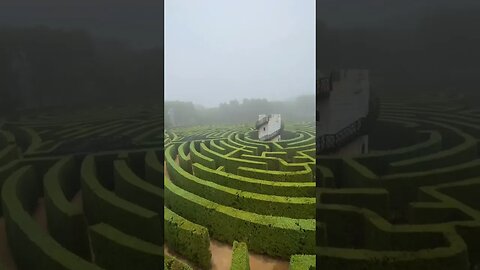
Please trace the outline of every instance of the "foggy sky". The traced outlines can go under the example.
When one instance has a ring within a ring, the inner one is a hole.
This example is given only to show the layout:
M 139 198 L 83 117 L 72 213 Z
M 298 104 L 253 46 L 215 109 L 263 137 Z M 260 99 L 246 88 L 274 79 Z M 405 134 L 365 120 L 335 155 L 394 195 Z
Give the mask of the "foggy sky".
M 480 7 L 480 1 L 476 0 L 381 0 L 317 0 L 317 19 L 326 23 L 331 27 L 382 27 L 390 25 L 408 27 L 415 27 L 415 23 L 419 16 L 435 12 L 439 9 L 450 9 L 474 7 Z
M 132 47 L 140 48 L 163 47 L 163 0 L 84 0 L 80 1 L 68 0 L 0 0 L 0 26 L 29 27 L 43 25 L 55 28 L 71 29 L 73 28 L 86 30 L 97 36 L 104 38 L 114 38 L 129 43 Z
M 234 99 L 253 98 L 267 98 L 271 100 L 283 100 L 303 94 L 315 94 L 315 2 L 311 0 L 261 0 L 226 1 L 222 0 L 177 0 L 165 2 L 165 100 L 189 101 L 209 107 Z

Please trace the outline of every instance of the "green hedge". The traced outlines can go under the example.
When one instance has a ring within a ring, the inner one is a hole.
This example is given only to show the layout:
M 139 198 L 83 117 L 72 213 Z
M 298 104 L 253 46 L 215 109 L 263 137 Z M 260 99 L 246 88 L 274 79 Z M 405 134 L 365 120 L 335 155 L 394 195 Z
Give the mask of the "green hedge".
M 200 194 L 205 198 L 226 206 L 231 206 L 243 210 L 261 214 L 281 216 L 296 218 L 313 218 L 315 215 L 315 198 L 295 197 L 275 196 L 243 191 L 219 185 L 199 178 L 186 172 L 175 163 L 172 156 L 172 147 L 166 150 L 165 156 L 167 168 L 170 176 L 173 182 L 180 187 L 195 194 Z
M 233 244 L 232 259 L 231 266 L 230 270 L 250 270 L 249 257 L 248 249 L 246 244 L 247 243 L 234 241 Z
M 308 254 L 314 254 L 315 250 L 315 219 L 294 219 L 290 218 L 256 214 L 221 205 L 198 196 L 180 188 L 173 183 L 167 178 L 165 178 L 165 206 L 185 218 L 195 223 L 206 227 L 213 238 L 227 242 L 232 242 L 235 240 L 246 242 L 251 250 L 270 255 L 288 258 L 293 254 L 303 253 Z
M 309 165 L 304 165 L 303 170 L 299 171 L 276 171 L 264 169 L 260 169 L 244 167 L 239 167 L 237 173 L 242 176 L 253 178 L 266 180 L 271 181 L 277 181 L 300 182 L 308 182 L 313 181 L 313 173 Z
M 164 270 L 191 270 L 193 269 L 189 266 L 179 261 L 175 258 L 167 255 L 164 260 Z
M 130 168 L 126 160 L 115 160 L 114 165 L 115 193 L 120 197 L 125 199 L 147 209 L 153 210 L 163 216 L 163 190 L 160 188 L 145 181 L 137 176 Z
M 123 233 L 117 229 L 105 223 L 101 223 L 89 227 L 89 232 L 93 251 L 95 258 L 95 262 L 100 266 L 106 269 L 117 270 L 130 270 L 134 269 L 151 270 L 158 270 L 162 266 L 164 259 L 162 246 L 158 246 Z
M 208 230 L 204 227 L 191 222 L 175 213 L 167 208 L 165 208 L 165 229 L 164 233 L 166 242 L 171 249 L 198 265 L 204 269 L 210 269 L 211 263 L 210 240 Z
M 48 225 L 49 234 L 64 247 L 88 260 L 90 259 L 90 250 L 88 245 L 87 228 L 81 205 L 74 204 L 70 201 L 80 187 L 80 183 L 78 175 L 78 168 L 73 157 L 67 157 L 60 160 L 48 171 L 44 177 L 45 206 Z
M 16 170 L 22 166 L 23 166 L 23 164 L 20 160 L 16 160 L 14 161 L 9 163 L 2 166 L 1 164 L 0 167 L 0 191 L 2 190 L 4 183 L 5 180 Z M 0 208 L 0 216 L 2 213 L 2 208 Z M 0 203 L 1 205 L 1 201 Z
M 385 218 L 390 218 L 390 204 L 389 193 L 385 189 L 371 188 L 365 188 L 363 189 L 359 188 L 351 189 L 345 188 L 343 189 L 321 189 L 318 193 L 317 203 L 324 204 L 340 204 L 349 205 L 369 209 L 375 212 Z
M 317 183 L 318 187 L 330 188 L 334 188 L 336 186 L 335 179 L 335 178 L 332 171 L 328 167 L 324 167 L 324 166 L 319 165 L 315 168 L 317 169 L 316 178 Z
M 267 163 L 267 168 L 270 170 L 280 170 L 280 164 L 279 166 L 280 160 L 279 158 L 271 157 L 259 156 L 244 154 L 242 154 L 241 157 L 243 159 L 252 161 L 261 162 Z
M 250 152 L 251 154 L 256 155 L 260 155 L 259 150 L 257 147 L 246 145 L 239 143 L 235 140 L 235 133 L 233 133 L 229 135 L 227 139 L 228 144 L 229 144 L 236 148 L 244 149 Z
M 224 155 L 228 153 L 228 151 L 227 149 L 223 147 L 218 144 L 218 141 L 214 140 L 210 141 L 210 149 L 216 152 Z
M 406 160 L 417 157 L 431 154 L 441 150 L 442 144 L 442 137 L 439 131 L 418 131 L 418 134 L 428 134 L 429 138 L 425 141 L 420 142 L 416 144 L 391 150 L 379 151 L 362 155 L 355 160 L 367 166 L 378 174 L 382 175 L 383 174 L 388 173 L 389 167 L 388 169 L 389 164 L 397 162 L 397 161 Z
M 192 167 L 191 169 L 192 164 L 192 160 L 191 159 L 188 155 L 190 149 L 189 148 L 189 143 L 187 142 L 185 142 L 181 144 L 178 149 L 178 157 L 180 166 L 185 170 L 191 173 Z
M 290 263 L 289 270 L 312 270 L 316 269 L 316 256 L 314 255 L 293 255 L 290 260 Z
M 379 177 L 366 167 L 352 159 L 343 159 L 342 174 L 343 185 L 350 187 L 382 187 L 389 191 L 393 208 L 405 209 L 409 202 L 412 202 L 416 197 L 418 187 L 423 186 L 434 185 L 449 182 L 455 179 L 465 179 L 475 177 L 480 175 L 480 160 L 477 159 L 457 165 L 430 170 L 417 172 L 395 174 Z
M 225 166 L 226 160 L 225 162 L 225 157 L 223 154 L 215 152 L 209 148 L 208 147 L 205 143 L 206 142 L 200 142 L 200 151 L 203 155 L 212 159 L 213 159 L 216 167 L 221 166 Z M 189 172 L 191 173 L 191 167 Z
M 200 164 L 194 164 L 193 169 L 193 174 L 199 178 L 208 180 L 224 186 L 240 190 L 272 195 L 298 197 L 315 197 L 316 187 L 315 182 L 285 182 L 261 180 L 232 174 L 219 170 L 212 170 Z
M 66 249 L 43 231 L 35 220 L 31 217 L 31 213 L 36 205 L 40 194 L 41 186 L 38 180 L 32 166 L 25 166 L 18 170 L 7 179 L 4 185 L 2 192 L 3 211 L 5 216 L 7 240 L 14 259 L 19 269 L 26 270 L 71 270 L 102 269 L 90 263 Z
M 216 165 L 215 160 L 203 154 L 196 149 L 196 145 L 194 141 L 193 141 L 191 142 L 190 143 L 190 157 L 192 161 L 192 165 L 194 163 L 199 163 L 210 168 L 215 169 L 217 168 L 217 163 Z
M 240 144 L 246 146 L 251 147 L 256 149 L 257 153 L 257 155 L 261 155 L 263 152 L 271 150 L 268 144 L 260 142 L 250 142 L 240 138 L 240 134 L 236 133 L 232 138 L 233 139 Z
M 477 158 L 477 140 L 471 136 L 464 134 L 465 142 L 455 147 L 442 151 L 426 155 L 414 157 L 414 158 L 399 161 L 389 164 L 388 170 L 389 174 L 408 172 L 427 170 L 449 166 L 469 161 L 473 159 Z
M 242 167 L 259 169 L 266 170 L 267 170 L 267 163 L 265 162 L 251 161 L 239 158 L 233 157 L 226 157 L 225 161 L 225 170 L 230 173 L 234 173 L 234 174 L 238 173 L 238 168 Z
M 316 218 L 327 225 L 328 233 L 328 243 L 335 243 L 335 247 L 328 247 L 322 246 L 317 248 L 318 263 L 327 269 L 410 269 L 414 270 L 427 269 L 458 269 L 467 270 L 469 262 L 467 248 L 463 239 L 455 232 L 448 227 L 408 226 L 398 226 L 394 227 L 387 221 L 370 210 L 348 206 L 330 205 L 319 204 L 319 213 Z
M 230 269 L 233 270 L 250 270 L 249 255 L 247 245 L 247 243 L 234 241 L 233 244 L 232 256 L 232 260 Z
M 96 156 L 90 155 L 85 158 L 82 164 L 81 171 L 82 183 L 83 207 L 85 215 L 90 225 L 104 222 L 112 225 L 126 233 L 130 234 L 139 238 L 159 245 L 163 245 L 163 235 L 160 233 L 163 227 L 163 223 L 159 214 L 153 211 L 144 208 L 130 202 L 117 196 L 112 192 L 103 187 L 97 178 L 96 166 L 95 161 Z
M 155 151 L 147 151 L 146 155 L 145 156 L 145 180 L 151 184 L 161 188 L 163 188 L 163 181 L 164 167 L 162 162 L 160 162 Z
M 0 166 L 4 165 L 12 161 L 21 157 L 18 147 L 15 145 L 9 145 L 2 149 L 0 147 Z

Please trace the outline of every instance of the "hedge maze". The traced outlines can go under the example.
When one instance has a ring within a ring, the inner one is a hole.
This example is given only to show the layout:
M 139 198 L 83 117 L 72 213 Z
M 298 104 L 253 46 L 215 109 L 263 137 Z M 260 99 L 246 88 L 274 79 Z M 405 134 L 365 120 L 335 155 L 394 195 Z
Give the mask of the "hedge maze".
M 260 142 L 251 126 L 204 126 L 163 130 L 163 107 L 134 107 L 92 109 L 68 114 L 56 112 L 33 113 L 17 119 L 8 119 L 0 128 L 0 184 L 1 188 L 0 247 L 0 269 L 42 270 L 47 269 L 162 269 L 215 269 L 211 247 L 213 239 L 233 247 L 231 269 L 249 269 L 252 254 L 262 254 L 289 262 L 291 269 L 398 270 L 477 270 L 480 264 L 480 145 L 480 112 L 461 106 L 453 98 L 428 98 L 383 100 L 380 116 L 370 135 L 370 154 L 355 157 L 315 156 L 315 127 L 311 124 L 287 124 L 281 142 Z
M 171 249 L 202 269 L 209 269 L 214 266 L 209 246 L 212 239 L 233 245 L 231 269 L 249 269 L 248 252 L 263 254 L 289 261 L 293 257 L 297 256 L 295 262 L 299 261 L 313 266 L 315 262 L 297 255 L 315 257 L 315 213 L 316 209 L 315 156 L 315 145 L 314 126 L 310 124 L 287 125 L 280 142 L 264 142 L 256 139 L 258 133 L 248 126 L 179 128 L 165 131 L 165 162 L 166 170 L 164 192 L 166 216 L 170 216 L 166 225 L 165 242 Z M 176 228 L 177 233 L 168 233 Z
M 356 157 L 319 156 L 317 160 L 317 183 L 319 187 L 317 195 L 317 265 L 322 269 L 359 269 L 458 270 L 480 269 L 480 160 L 479 156 L 480 122 L 480 112 L 461 106 L 458 100 L 448 97 L 437 96 L 402 100 L 383 100 L 380 117 L 370 135 L 371 153 Z
M 248 126 L 201 127 L 163 131 L 163 107 L 129 107 L 81 110 L 74 112 L 36 112 L 14 119 L 8 119 L 0 129 L 1 239 L 0 269 L 42 270 L 47 269 L 176 269 L 212 269 L 211 240 L 215 239 L 232 246 L 232 269 L 249 269 L 249 251 L 280 258 L 286 261 L 315 253 L 315 149 L 314 128 L 312 124 L 291 125 L 284 135 L 285 140 L 277 143 L 261 142 L 255 139 L 254 131 Z M 167 246 L 171 253 L 163 253 Z M 293 263 L 306 261 L 295 259 Z
M 169 256 L 164 258 L 164 242 L 163 231 L 166 226 L 174 234 L 181 234 L 188 224 L 175 227 L 174 214 L 170 212 L 164 217 L 163 198 L 164 194 L 163 185 L 164 172 L 163 159 L 163 107 L 137 107 L 131 107 L 81 110 L 74 113 L 49 112 L 32 113 L 20 118 L 7 120 L 0 131 L 1 220 L 5 229 L 0 231 L 2 250 L 6 250 L 0 259 L 0 269 L 42 270 L 49 269 L 162 269 L 191 269 L 186 265 Z

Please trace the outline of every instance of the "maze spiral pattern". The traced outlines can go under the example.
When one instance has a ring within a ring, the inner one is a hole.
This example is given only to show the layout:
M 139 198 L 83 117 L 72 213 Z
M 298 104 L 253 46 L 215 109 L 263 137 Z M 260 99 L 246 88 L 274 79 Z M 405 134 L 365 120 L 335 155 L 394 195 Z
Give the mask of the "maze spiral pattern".
M 166 227 L 166 243 L 177 252 L 206 269 L 211 266 L 211 255 L 209 251 L 209 238 L 231 244 L 237 241 L 243 242 L 250 251 L 286 259 L 295 258 L 292 264 L 312 263 L 312 256 L 301 256 L 315 253 L 315 189 L 315 144 L 314 127 L 310 123 L 287 126 L 280 142 L 264 142 L 256 139 L 257 132 L 248 126 L 219 127 L 205 127 L 169 130 L 165 137 L 165 161 L 167 172 L 165 179 L 165 211 L 177 219 L 182 220 L 182 224 L 189 224 L 187 230 L 191 231 L 190 235 L 199 235 L 195 238 L 189 238 L 190 243 L 184 243 L 187 238 L 178 237 Z M 243 261 L 235 259 L 237 255 L 234 249 L 232 262 Z M 183 247 L 190 246 L 190 250 Z
M 163 131 L 163 107 L 131 107 L 82 110 L 69 115 L 56 112 L 34 113 L 15 120 L 8 120 L 0 129 L 0 149 L 1 219 L 5 229 L 1 232 L 6 239 L 2 244 L 11 256 L 0 260 L 0 269 L 161 269 L 163 263 L 164 269 L 192 269 L 175 257 L 164 255 L 164 245 L 200 269 L 211 268 L 210 239 L 216 239 L 234 246 L 232 267 L 248 266 L 248 250 L 292 260 L 293 265 L 313 264 L 312 257 L 306 258 L 303 254 L 315 254 L 315 157 L 314 129 L 312 124 L 293 125 L 285 134 L 285 141 L 277 143 L 266 143 L 255 140 L 253 131 L 247 126 L 217 127 L 204 127 Z
M 189 268 L 171 257 L 164 258 L 163 249 L 164 210 L 163 205 L 163 110 L 162 106 L 132 107 L 93 109 L 66 114 L 58 112 L 33 113 L 13 121 L 7 121 L 0 131 L 0 172 L 2 219 L 6 229 L 2 233 L 6 239 L 2 244 L 11 254 L 7 261 L 0 261 L 0 269 L 68 269 L 159 269 L 163 266 L 175 269 Z
M 381 113 L 370 139 L 376 148 L 371 153 L 357 157 L 345 158 L 321 156 L 317 159 L 317 179 L 319 187 L 317 206 L 317 265 L 326 270 L 341 269 L 400 269 L 431 270 L 454 269 L 459 270 L 478 269 L 480 261 L 480 161 L 479 157 L 480 111 L 466 108 L 456 99 L 446 96 L 430 96 L 412 99 L 383 99 L 381 107 Z

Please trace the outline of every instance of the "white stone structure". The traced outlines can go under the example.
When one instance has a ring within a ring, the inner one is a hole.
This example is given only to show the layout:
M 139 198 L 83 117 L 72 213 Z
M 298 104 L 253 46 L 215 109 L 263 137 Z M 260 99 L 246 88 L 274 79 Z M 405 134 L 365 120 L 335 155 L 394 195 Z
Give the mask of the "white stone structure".
M 368 70 L 341 70 L 333 73 L 330 77 L 330 91 L 328 95 L 321 96 L 317 94 L 317 136 L 330 135 L 338 134 L 349 127 L 351 127 L 359 120 L 366 117 L 369 112 L 370 88 Z M 347 145 L 342 146 L 336 154 L 345 155 L 354 155 L 368 152 L 368 136 L 364 135 L 354 139 Z M 325 77 L 317 77 L 318 80 Z M 316 87 L 320 87 L 319 82 Z
M 260 114 L 256 123 L 256 128 L 258 131 L 258 136 L 259 140 L 266 141 L 279 141 L 281 138 L 282 125 L 281 118 L 281 114 L 270 114 L 272 115 Z

